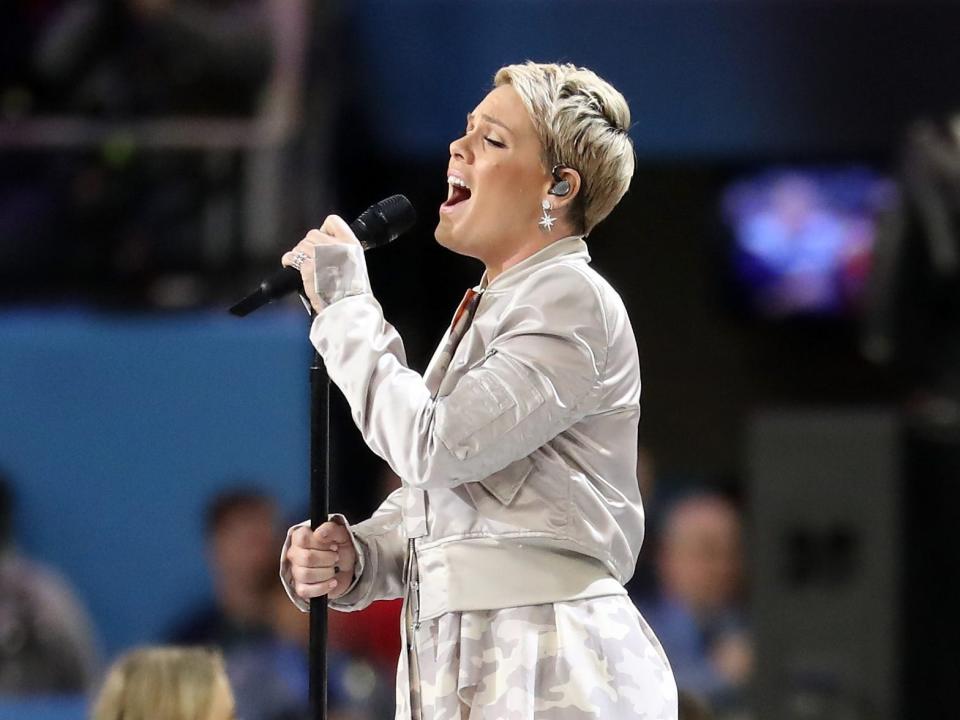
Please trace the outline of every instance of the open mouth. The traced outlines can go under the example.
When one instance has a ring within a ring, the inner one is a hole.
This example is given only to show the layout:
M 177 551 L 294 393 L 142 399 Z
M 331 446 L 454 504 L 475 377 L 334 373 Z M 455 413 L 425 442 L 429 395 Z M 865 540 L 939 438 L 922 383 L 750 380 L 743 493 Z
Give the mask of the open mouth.
M 441 207 L 443 209 L 451 209 L 469 200 L 472 194 L 471 190 L 463 180 L 455 176 L 449 176 L 447 180 L 448 184 L 448 197 Z

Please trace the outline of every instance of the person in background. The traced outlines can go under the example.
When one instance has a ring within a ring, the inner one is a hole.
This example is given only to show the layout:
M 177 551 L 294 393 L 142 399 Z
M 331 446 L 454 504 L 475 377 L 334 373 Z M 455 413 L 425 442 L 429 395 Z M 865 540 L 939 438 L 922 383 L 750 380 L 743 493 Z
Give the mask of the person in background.
M 306 720 L 309 712 L 309 671 L 307 657 L 309 638 L 309 617 L 288 609 L 290 605 L 280 583 L 274 583 L 274 588 L 270 595 L 269 619 L 272 631 L 269 636 L 236 647 L 225 654 L 227 672 L 234 690 L 239 715 L 245 720 Z M 328 705 L 335 707 L 338 703 L 336 684 L 328 687 Z M 337 664 L 329 657 L 330 670 Z
M 224 654 L 227 672 L 235 693 L 238 715 L 244 720 L 308 720 L 311 716 L 309 701 L 309 616 L 301 612 L 289 601 L 281 583 L 274 582 L 270 594 L 272 636 L 246 644 Z M 341 649 L 331 638 L 327 656 L 328 668 L 327 708 L 329 720 L 377 720 L 394 714 L 392 685 L 366 656 Z
M 678 692 L 679 714 L 679 720 L 713 720 L 714 716 L 707 705 L 696 697 L 689 694 L 683 691 Z
M 135 650 L 121 657 L 111 668 L 93 708 L 91 720 L 236 720 L 233 695 L 220 655 L 215 651 L 196 648 L 156 647 Z
M 718 713 L 737 712 L 744 703 L 744 692 L 752 670 L 752 651 L 742 604 L 743 577 L 742 520 L 737 508 L 725 497 L 712 493 L 699 491 L 676 500 L 666 514 L 657 559 L 658 591 L 651 599 L 639 603 L 642 612 L 656 632 L 671 660 L 679 688 L 707 699 Z
M 205 513 L 205 532 L 207 543 L 207 555 L 215 590 L 215 599 L 179 623 L 169 637 L 170 642 L 186 645 L 212 645 L 228 650 L 239 644 L 263 639 L 271 635 L 270 618 L 270 591 L 275 582 L 275 542 L 280 533 L 277 508 L 273 499 L 260 491 L 249 489 L 231 489 L 216 495 L 209 504 Z
M 0 695 L 28 695 L 84 692 L 88 689 L 98 669 L 98 657 L 92 624 L 85 610 L 62 578 L 51 570 L 22 556 L 13 545 L 13 492 L 9 482 L 0 472 Z

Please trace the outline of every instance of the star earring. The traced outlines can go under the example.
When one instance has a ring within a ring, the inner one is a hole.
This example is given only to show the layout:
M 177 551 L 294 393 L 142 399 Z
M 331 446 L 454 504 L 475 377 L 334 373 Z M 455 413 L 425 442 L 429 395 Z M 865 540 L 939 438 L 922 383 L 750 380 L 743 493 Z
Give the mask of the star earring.
M 550 214 L 551 206 L 548 200 L 543 200 L 541 204 L 543 214 L 538 224 L 544 232 L 550 232 L 556 219 Z

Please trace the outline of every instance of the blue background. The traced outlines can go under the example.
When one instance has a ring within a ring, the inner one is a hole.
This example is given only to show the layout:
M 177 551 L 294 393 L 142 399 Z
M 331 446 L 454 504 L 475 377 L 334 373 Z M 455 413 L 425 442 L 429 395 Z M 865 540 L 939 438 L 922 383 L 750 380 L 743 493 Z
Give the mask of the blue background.
M 103 315 L 90 311 L 35 311 L 0 314 L 0 399 L 0 463 L 13 478 L 18 496 L 17 535 L 26 552 L 51 564 L 68 578 L 94 617 L 108 657 L 125 646 L 161 637 L 175 617 L 210 591 L 203 550 L 202 508 L 216 490 L 237 480 L 248 480 L 276 494 L 286 515 L 302 514 L 308 498 L 308 369 L 311 355 L 305 313 L 263 312 L 242 321 L 220 313 L 173 315 Z

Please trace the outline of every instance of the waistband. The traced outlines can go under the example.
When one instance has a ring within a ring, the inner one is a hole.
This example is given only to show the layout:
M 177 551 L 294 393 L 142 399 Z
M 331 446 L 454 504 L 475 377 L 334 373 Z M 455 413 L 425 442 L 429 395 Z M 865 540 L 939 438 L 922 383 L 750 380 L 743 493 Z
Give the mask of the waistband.
M 599 560 L 579 553 L 516 539 L 501 539 L 485 537 L 464 539 L 415 551 L 419 580 L 419 608 L 421 620 L 431 619 L 446 612 L 496 609 L 576 600 L 609 595 L 623 595 L 627 592 Z

